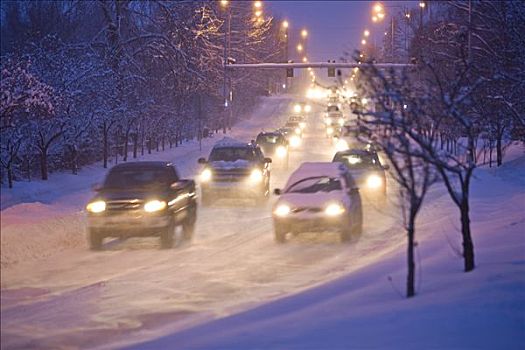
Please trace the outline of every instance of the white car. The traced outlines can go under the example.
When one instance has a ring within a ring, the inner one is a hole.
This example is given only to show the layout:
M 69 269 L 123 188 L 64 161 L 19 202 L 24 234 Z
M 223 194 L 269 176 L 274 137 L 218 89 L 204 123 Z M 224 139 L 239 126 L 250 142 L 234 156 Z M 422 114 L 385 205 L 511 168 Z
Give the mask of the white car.
M 287 233 L 337 231 L 340 235 L 341 241 L 345 242 L 361 234 L 363 220 L 361 198 L 355 182 L 348 170 L 342 163 L 310 162 L 303 164 L 293 172 L 283 190 L 275 189 L 274 193 L 281 196 L 273 207 L 273 216 L 275 238 L 278 243 L 285 243 Z

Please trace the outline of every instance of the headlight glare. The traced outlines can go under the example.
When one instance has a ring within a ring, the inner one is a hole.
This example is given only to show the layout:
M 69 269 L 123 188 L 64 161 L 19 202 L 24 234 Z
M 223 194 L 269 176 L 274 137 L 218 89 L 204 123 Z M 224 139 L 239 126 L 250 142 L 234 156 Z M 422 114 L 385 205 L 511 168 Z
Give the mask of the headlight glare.
M 276 150 L 276 155 L 281 158 L 285 157 L 287 153 L 287 151 L 286 147 L 282 146 L 278 146 Z
M 331 203 L 333 204 L 329 204 L 325 209 L 325 214 L 328 216 L 337 216 L 342 214 L 345 210 L 343 206 L 339 204 L 335 203 Z
M 367 187 L 374 189 L 376 189 L 382 186 L 383 181 L 381 177 L 377 175 L 373 174 L 374 175 L 370 175 L 367 179 Z
M 327 135 L 332 135 L 334 133 L 334 129 L 332 127 L 328 127 L 326 131 L 327 133 Z
M 300 146 L 301 142 L 301 140 L 298 136 L 294 135 L 290 137 L 289 142 L 290 142 L 290 146 L 295 147 L 293 148 Z
M 90 203 L 86 206 L 87 211 L 88 211 L 92 213 L 99 213 L 105 211 L 106 207 L 106 203 L 104 201 L 100 200 L 99 201 L 95 201 Z
M 288 205 L 284 204 L 279 204 L 274 211 L 274 213 L 276 216 L 283 217 L 287 216 L 291 211 L 291 209 Z
M 301 111 L 301 106 L 298 104 L 297 103 L 294 107 L 294 111 L 297 113 L 300 113 Z
M 294 128 L 296 129 L 294 130 L 296 134 L 299 134 L 297 135 L 301 134 L 302 131 L 300 127 L 296 127 L 298 128 Z
M 261 170 L 259 169 L 253 169 L 250 175 L 250 180 L 253 182 L 261 182 L 263 179 L 263 174 Z
M 339 118 L 338 122 L 340 126 L 343 126 L 345 121 L 344 122 L 344 118 Z
M 206 182 L 210 181 L 212 177 L 212 173 L 210 169 L 204 169 L 201 173 L 200 178 L 202 182 Z
M 162 210 L 166 208 L 167 204 L 165 201 L 155 200 L 150 200 L 152 201 L 148 201 L 144 206 L 144 210 L 147 212 L 154 212 Z
M 311 106 L 310 105 L 306 105 L 305 108 L 305 112 L 309 113 L 311 110 Z

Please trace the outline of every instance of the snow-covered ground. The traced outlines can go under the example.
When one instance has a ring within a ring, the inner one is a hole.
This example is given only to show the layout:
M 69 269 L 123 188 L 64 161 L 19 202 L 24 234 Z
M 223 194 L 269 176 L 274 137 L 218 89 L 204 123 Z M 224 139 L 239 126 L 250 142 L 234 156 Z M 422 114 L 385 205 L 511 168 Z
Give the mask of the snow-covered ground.
M 1 245 L 1 348 L 110 348 L 134 346 L 138 348 L 221 349 L 273 348 L 326 349 L 375 347 L 384 348 L 525 348 L 525 180 L 525 158 L 521 148 L 512 160 L 499 169 L 479 169 L 473 186 L 472 221 L 478 268 L 469 274 L 462 273 L 462 261 L 454 252 L 460 248 L 457 211 L 441 187 L 434 187 L 420 217 L 418 229 L 418 296 L 410 300 L 402 298 L 405 274 L 405 239 L 394 204 L 381 211 L 367 205 L 363 237 L 356 243 L 341 245 L 336 235 L 302 235 L 283 245 L 274 244 L 270 213 L 271 202 L 263 209 L 245 201 L 225 200 L 210 208 L 200 208 L 195 241 L 167 251 L 158 250 L 158 239 L 134 239 L 108 242 L 103 253 L 87 251 L 82 209 L 91 194 L 91 185 L 100 181 L 104 173 L 97 165 L 84 169 L 80 175 L 54 174 L 50 181 L 19 184 L 13 193 L 2 190 Z M 324 135 L 319 116 L 320 108 L 314 109 L 301 151 L 292 153 L 289 170 L 273 169 L 271 188 L 282 187 L 291 171 L 304 161 L 329 161 L 334 151 Z M 262 128 L 271 129 L 282 125 L 291 107 L 290 97 L 274 97 L 265 100 L 248 120 L 235 127 L 230 136 L 250 141 Z M 222 134 L 205 141 L 201 152 L 196 142 L 144 158 L 172 160 L 184 176 L 193 177 L 198 170 L 197 157 L 207 156 L 212 145 Z

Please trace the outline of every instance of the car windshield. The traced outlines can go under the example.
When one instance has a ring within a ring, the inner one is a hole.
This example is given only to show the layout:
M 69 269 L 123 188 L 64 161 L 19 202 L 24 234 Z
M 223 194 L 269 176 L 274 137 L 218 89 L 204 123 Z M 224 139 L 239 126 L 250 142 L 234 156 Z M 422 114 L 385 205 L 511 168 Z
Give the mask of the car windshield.
M 246 147 L 222 147 L 220 148 L 214 148 L 210 154 L 209 161 L 230 161 L 232 162 L 238 160 L 246 160 L 250 161 L 254 160 L 254 152 L 252 148 Z
M 298 122 L 292 122 L 290 121 L 286 123 L 286 127 L 293 128 L 297 127 L 299 126 Z
M 337 106 L 333 105 L 334 106 L 329 106 L 327 109 L 328 112 L 335 112 L 339 111 L 339 108 Z
M 279 137 L 279 135 L 271 134 L 267 134 L 265 135 L 258 135 L 256 141 L 257 144 L 276 144 L 280 142 Z
M 329 192 L 338 190 L 342 190 L 340 179 L 326 176 L 317 176 L 315 177 L 310 177 L 302 179 L 290 185 L 286 191 L 288 193 L 308 193 L 325 192 Z
M 380 165 L 375 156 L 371 154 L 341 154 L 334 157 L 334 162 L 342 162 L 350 168 L 359 169 L 374 167 L 378 167 Z
M 121 169 L 114 171 L 110 171 L 104 182 L 104 188 L 121 189 L 152 188 L 167 186 L 173 182 L 173 179 L 168 169 Z

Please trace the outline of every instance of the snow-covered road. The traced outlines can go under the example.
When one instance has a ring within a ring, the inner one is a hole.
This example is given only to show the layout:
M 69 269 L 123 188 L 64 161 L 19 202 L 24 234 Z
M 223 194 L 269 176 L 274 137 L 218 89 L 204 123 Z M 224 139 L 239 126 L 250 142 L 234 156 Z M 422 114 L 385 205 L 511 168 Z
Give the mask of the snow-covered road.
M 221 200 L 209 208 L 199 208 L 197 229 L 193 242 L 181 244 L 171 250 L 159 250 L 158 239 L 134 239 L 107 242 L 103 252 L 90 252 L 85 244 L 83 221 L 78 211 L 68 209 L 67 202 L 74 198 L 86 199 L 88 191 L 78 189 L 76 198 L 73 192 L 52 204 L 64 209 L 65 214 L 55 224 L 74 229 L 75 242 L 57 254 L 2 268 L 1 320 L 2 349 L 21 348 L 110 348 L 134 344 L 259 305 L 265 302 L 318 285 L 369 264 L 403 244 L 404 237 L 388 208 L 381 212 L 370 206 L 366 206 L 364 232 L 359 242 L 340 244 L 337 235 L 299 235 L 283 246 L 274 243 L 270 210 L 274 198 L 262 209 L 249 201 Z M 325 137 L 320 117 L 321 107 L 317 105 L 312 114 L 302 147 L 291 155 L 289 171 L 276 168 L 272 169 L 271 188 L 282 187 L 291 171 L 304 161 L 331 161 L 334 150 Z M 273 129 L 283 124 L 291 108 L 291 98 L 278 97 L 269 99 L 257 109 L 252 118 L 242 123 L 233 131 L 232 136 L 244 140 L 252 140 L 261 129 Z M 177 155 L 172 160 L 184 176 L 194 177 L 199 167 L 196 161 L 199 156 L 207 156 L 212 143 L 206 141 L 201 152 L 195 147 Z M 26 224 L 24 230 L 38 230 L 40 225 Z M 1 229 L 14 230 L 16 225 L 6 226 Z M 79 202 L 72 206 L 78 210 Z

